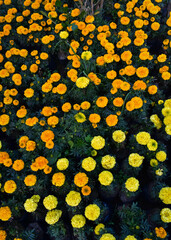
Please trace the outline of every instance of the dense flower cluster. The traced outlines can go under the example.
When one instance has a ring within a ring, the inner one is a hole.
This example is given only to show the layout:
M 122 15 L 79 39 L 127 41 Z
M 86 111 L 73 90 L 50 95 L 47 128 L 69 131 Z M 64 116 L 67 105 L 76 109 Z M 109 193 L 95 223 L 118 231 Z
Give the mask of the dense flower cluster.
M 167 9 L 167 0 L 156 0 L 85 1 L 43 0 L 26 0 L 20 1 L 0 0 L 0 188 L 1 192 L 0 211 L 0 239 L 21 240 L 38 238 L 36 231 L 32 231 L 21 221 L 29 216 L 46 228 L 51 238 L 62 239 L 93 240 L 136 240 L 169 239 L 167 224 L 171 222 L 171 210 L 168 206 L 171 202 L 171 189 L 168 185 L 168 168 L 167 164 L 170 153 L 167 147 L 171 134 L 171 100 L 169 94 L 171 75 L 170 69 L 171 53 L 171 14 Z M 152 211 L 142 204 L 144 199 L 160 204 L 159 209 Z

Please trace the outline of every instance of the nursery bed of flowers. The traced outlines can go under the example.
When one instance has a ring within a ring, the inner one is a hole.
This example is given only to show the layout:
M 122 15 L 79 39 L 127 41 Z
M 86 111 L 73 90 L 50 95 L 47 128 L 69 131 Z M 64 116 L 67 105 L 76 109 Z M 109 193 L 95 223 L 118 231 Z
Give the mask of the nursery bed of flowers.
M 171 99 L 169 94 L 171 75 L 170 71 L 171 51 L 171 15 L 167 10 L 168 1 L 163 0 L 101 1 L 92 1 L 26 0 L 0 0 L 0 194 L 0 240 L 49 240 L 152 240 L 169 239 L 168 225 L 171 221 L 171 188 L 169 184 L 170 177 L 168 161 L 170 156 L 169 143 L 171 132 Z

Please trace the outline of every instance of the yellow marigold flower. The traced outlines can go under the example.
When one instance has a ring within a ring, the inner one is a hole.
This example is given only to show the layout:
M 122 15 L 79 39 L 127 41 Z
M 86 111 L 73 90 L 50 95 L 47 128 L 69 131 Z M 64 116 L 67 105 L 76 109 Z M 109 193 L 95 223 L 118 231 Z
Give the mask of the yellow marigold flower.
M 136 178 L 132 177 L 130 177 L 130 179 L 129 177 L 125 183 L 125 186 L 128 191 L 132 192 L 136 192 L 138 190 L 139 186 L 139 182 Z
M 134 235 L 129 235 L 123 240 L 136 240 L 138 239 L 133 236 Z
M 88 157 L 84 159 L 83 158 L 82 164 L 82 168 L 89 172 L 94 170 L 96 166 L 96 162 L 92 157 Z
M 149 133 L 147 132 L 139 132 L 136 136 L 136 140 L 139 144 L 144 145 L 148 145 L 146 144 L 150 141 L 151 137 Z
M 74 117 L 75 118 L 77 122 L 82 123 L 86 121 L 86 116 L 82 113 L 81 112 L 77 113 Z
M 162 221 L 166 223 L 170 223 L 171 221 L 171 209 L 169 208 L 163 208 L 160 213 L 161 219 Z
M 44 198 L 43 202 L 43 206 L 44 205 L 46 209 L 51 210 L 57 207 L 58 201 L 56 197 L 52 195 L 48 195 L 48 196 Z
M 91 146 L 96 150 L 98 150 L 102 149 L 105 145 L 105 139 L 103 137 L 99 136 L 95 136 L 92 140 L 91 142 Z
M 101 240 L 116 240 L 116 239 L 113 235 L 109 233 L 106 233 L 102 235 L 100 239 Z
M 156 153 L 156 157 L 158 161 L 162 162 L 166 160 L 167 156 L 167 155 L 164 151 L 160 151 Z
M 105 225 L 101 223 L 100 223 L 95 227 L 94 231 L 96 235 L 100 235 L 100 231 L 105 228 Z
M 68 205 L 73 207 L 78 206 L 78 205 L 81 201 L 81 194 L 78 192 L 74 191 L 70 191 L 67 195 L 65 199 L 65 200 Z
M 24 204 L 24 207 L 27 212 L 34 212 L 37 208 L 38 204 L 35 202 L 34 201 L 34 200 L 30 198 L 31 199 L 27 199 Z
M 69 160 L 66 158 L 60 158 L 59 160 L 58 158 L 56 165 L 59 170 L 62 171 L 67 169 L 69 165 Z
M 160 190 L 159 195 L 159 197 L 162 202 L 166 204 L 171 204 L 171 187 L 164 187 Z
M 157 147 L 158 149 L 158 145 L 157 141 L 153 140 L 155 139 L 150 139 L 147 144 L 147 148 L 151 151 L 156 151 Z
M 129 160 L 129 165 L 131 165 L 133 167 L 137 167 L 141 166 L 141 165 L 143 162 L 144 157 L 139 155 L 138 153 L 132 153 L 129 155 L 128 162 Z
M 68 38 L 69 34 L 67 31 L 61 31 L 59 35 L 61 39 L 65 39 Z
M 111 172 L 107 171 L 102 171 L 99 175 L 98 179 L 101 184 L 105 186 L 107 186 L 111 184 L 113 180 L 113 174 Z
M 101 162 L 103 168 L 107 169 L 111 169 L 115 166 L 116 162 L 116 161 L 115 157 L 108 155 L 104 156 L 103 155 Z
M 71 224 L 73 228 L 80 228 L 84 227 L 84 226 L 86 222 L 86 220 L 84 216 L 82 215 L 74 215 L 71 220 Z
M 85 88 L 89 85 L 89 81 L 90 82 L 88 78 L 84 77 L 79 77 L 76 81 L 76 86 L 79 88 Z
M 158 165 L 158 161 L 155 159 L 151 159 L 150 162 L 150 166 L 155 167 Z
M 81 58 L 84 60 L 90 60 L 92 57 L 92 53 L 89 51 L 84 51 L 83 53 L 82 51 Z
M 46 214 L 45 221 L 50 225 L 52 225 L 59 221 L 60 216 L 61 218 L 62 212 L 61 210 L 54 209 L 56 210 L 47 211 L 49 212 Z
M 100 207 L 99 209 L 98 205 L 94 204 L 92 204 L 88 205 L 85 209 L 85 214 L 86 218 L 92 221 L 94 221 L 98 219 L 100 215 Z
M 9 207 L 7 206 L 3 206 L 5 207 L 0 207 L 0 220 L 5 221 L 7 221 L 11 218 L 12 214 L 12 213 Z
M 121 130 L 117 130 L 113 132 L 112 137 L 115 142 L 120 143 L 124 141 L 125 141 L 126 137 L 125 133 Z

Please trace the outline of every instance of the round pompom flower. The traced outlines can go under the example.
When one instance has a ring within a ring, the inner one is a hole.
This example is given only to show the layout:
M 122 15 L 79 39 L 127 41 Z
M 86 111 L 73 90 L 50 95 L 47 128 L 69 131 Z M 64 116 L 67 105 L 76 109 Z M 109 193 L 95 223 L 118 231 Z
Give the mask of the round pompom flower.
M 103 168 L 107 169 L 111 169 L 115 166 L 116 162 L 116 161 L 115 157 L 109 155 L 105 155 L 107 156 L 102 157 L 101 163 Z
M 66 31 L 61 31 L 59 35 L 61 39 L 66 39 L 69 35 L 70 34 Z
M 56 208 L 56 207 L 58 203 L 57 198 L 56 197 L 52 195 L 48 195 L 48 196 L 44 198 L 43 202 L 43 206 L 44 205 L 46 209 L 51 210 L 55 208 Z
M 7 221 L 11 218 L 12 214 L 12 213 L 9 207 L 7 206 L 2 206 L 4 207 L 0 207 L 0 220 L 5 221 Z
M 101 240 L 116 240 L 116 239 L 113 235 L 109 233 L 106 233 L 102 235 L 100 239 Z
M 17 187 L 16 183 L 12 180 L 9 180 L 5 182 L 4 186 L 4 190 L 6 193 L 10 193 L 10 194 L 14 192 L 16 192 L 14 191 L 18 188 Z
M 70 191 L 67 195 L 65 199 L 65 200 L 68 205 L 73 207 L 78 206 L 78 205 L 81 201 L 81 194 L 78 192 L 74 191 Z
M 86 218 L 92 221 L 93 221 L 97 220 L 100 215 L 100 208 L 95 204 L 92 204 L 88 205 L 85 209 L 85 214 Z
M 171 204 L 171 187 L 164 187 L 160 190 L 159 195 L 159 197 L 161 201 L 165 204 Z
M 81 172 L 80 172 L 76 174 L 74 178 L 74 182 L 76 186 L 81 187 L 85 186 L 88 182 L 88 178 L 86 174 Z
M 132 177 L 130 177 L 130 179 L 129 177 L 125 183 L 125 186 L 128 191 L 132 192 L 136 192 L 138 190 L 139 186 L 139 182 L 136 178 Z
M 151 138 L 150 134 L 147 132 L 139 132 L 136 136 L 136 140 L 139 144 L 143 145 L 147 145 L 147 144 Z
M 90 82 L 88 78 L 84 77 L 79 77 L 76 81 L 76 86 L 79 88 L 85 88 L 89 85 L 89 81 Z
M 121 130 L 117 130 L 113 132 L 112 137 L 115 142 L 119 143 L 123 142 L 126 138 L 126 137 L 125 133 Z
M 162 221 L 166 223 L 170 223 L 171 221 L 171 209 L 169 208 L 163 208 L 160 213 L 161 219 Z
M 98 179 L 101 184 L 105 186 L 107 186 L 111 184 L 113 180 L 113 174 L 109 171 L 102 171 L 99 175 Z
M 91 142 L 91 146 L 95 149 L 98 150 L 102 149 L 105 145 L 105 139 L 103 137 L 99 136 L 95 136 L 92 140 Z
M 86 221 L 85 217 L 82 215 L 74 215 L 71 220 L 71 224 L 73 228 L 81 228 L 85 225 Z
M 49 212 L 46 214 L 45 221 L 50 225 L 52 225 L 59 221 L 60 216 L 61 218 L 62 212 L 61 210 L 54 209 L 56 210 L 47 211 Z
M 88 158 L 83 159 L 82 164 L 82 168 L 89 172 L 94 170 L 96 166 L 96 162 L 92 157 L 88 157 Z
M 35 175 L 31 174 L 29 175 L 27 175 L 24 180 L 25 185 L 28 186 L 34 186 L 36 184 L 37 178 Z
M 61 158 L 57 160 L 57 164 L 56 165 L 59 170 L 62 171 L 67 169 L 69 165 L 69 160 L 66 158 Z
M 38 205 L 33 199 L 29 198 L 31 199 L 27 199 L 24 204 L 24 207 L 27 212 L 34 212 L 37 208 Z

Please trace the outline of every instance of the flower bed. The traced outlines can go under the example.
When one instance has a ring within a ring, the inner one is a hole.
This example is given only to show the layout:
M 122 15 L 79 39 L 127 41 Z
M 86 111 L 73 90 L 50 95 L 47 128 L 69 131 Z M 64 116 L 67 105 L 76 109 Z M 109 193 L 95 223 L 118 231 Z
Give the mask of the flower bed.
M 80 0 L 67 3 L 61 0 L 24 0 L 0 0 L 0 150 L 0 240 L 39 240 L 46 239 L 68 240 L 72 239 L 83 240 L 146 240 L 169 239 L 168 225 L 171 221 L 171 188 L 169 184 L 170 177 L 168 161 L 170 154 L 168 145 L 171 133 L 171 114 L 170 83 L 171 15 L 167 10 L 168 2 L 164 0 L 100 1 L 84 1 Z

